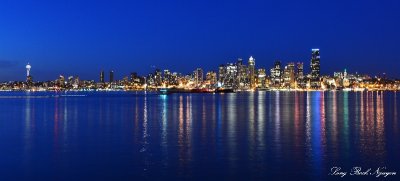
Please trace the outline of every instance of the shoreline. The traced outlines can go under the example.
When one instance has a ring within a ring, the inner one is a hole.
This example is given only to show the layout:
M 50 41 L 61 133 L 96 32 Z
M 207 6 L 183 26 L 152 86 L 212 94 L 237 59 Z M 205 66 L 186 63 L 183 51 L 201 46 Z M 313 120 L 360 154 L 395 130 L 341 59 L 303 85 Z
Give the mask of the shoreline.
M 259 92 L 373 92 L 380 91 L 391 92 L 395 92 L 400 91 L 400 90 L 382 89 L 376 89 L 354 90 L 328 90 L 330 89 L 324 90 L 301 90 L 275 89 L 270 89 L 268 90 L 236 90 L 228 93 L 238 93 Z M 126 90 L 120 89 L 110 90 L 88 89 L 84 89 L 82 90 L 0 90 L 0 92 L 61 92 L 113 92 L 151 92 L 160 93 L 160 91 L 158 90 Z M 172 92 L 174 93 L 178 93 L 197 94 L 201 94 L 220 93 L 224 93 L 222 92 L 191 92 L 189 88 L 188 91 L 182 91 Z

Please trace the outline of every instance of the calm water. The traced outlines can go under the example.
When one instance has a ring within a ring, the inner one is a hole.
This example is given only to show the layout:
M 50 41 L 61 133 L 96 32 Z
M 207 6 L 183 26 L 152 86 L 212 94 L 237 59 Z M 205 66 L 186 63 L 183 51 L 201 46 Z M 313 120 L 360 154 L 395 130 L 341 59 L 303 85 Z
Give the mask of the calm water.
M 55 93 L 38 93 L 6 92 L 0 94 L 0 180 L 167 180 L 209 179 L 245 180 L 310 179 L 315 180 L 340 178 L 327 175 L 332 166 L 339 166 L 346 170 L 356 165 L 373 169 L 384 165 L 391 171 L 400 172 L 400 130 L 399 115 L 400 93 L 388 92 L 269 92 L 226 94 L 174 94 L 165 96 L 140 93 L 67 93 L 86 95 L 82 97 L 62 97 Z M 396 175 L 393 179 L 400 179 Z

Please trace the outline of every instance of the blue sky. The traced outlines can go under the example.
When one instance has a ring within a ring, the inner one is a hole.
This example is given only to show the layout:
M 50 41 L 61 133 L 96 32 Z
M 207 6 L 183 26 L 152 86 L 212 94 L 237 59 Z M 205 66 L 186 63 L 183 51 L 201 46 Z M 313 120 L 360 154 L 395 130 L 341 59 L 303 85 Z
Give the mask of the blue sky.
M 118 79 L 134 71 L 143 74 L 153 71 L 154 67 L 187 73 L 191 72 L 197 67 L 202 67 L 206 70 L 216 70 L 219 64 L 235 61 L 239 57 L 246 59 L 251 55 L 256 58 L 256 66 L 269 69 L 275 60 L 288 61 L 303 61 L 308 68 L 312 48 L 321 48 L 321 70 L 324 75 L 347 68 L 351 72 L 356 72 L 376 74 L 385 72 L 392 77 L 400 77 L 398 69 L 400 65 L 400 22 L 400 2 L 393 0 L 316 1 L 312 0 L 304 1 L 287 0 L 275 1 L 213 1 L 209 0 L 197 1 L 174 0 L 168 1 L 75 1 L 53 1 L 37 0 L 33 1 L 3 0 L 0 3 L 0 80 L 25 80 L 25 63 L 30 62 L 32 66 L 32 73 L 35 80 L 54 80 L 59 74 L 68 75 L 78 75 L 83 79 L 98 79 L 100 70 L 114 70 Z

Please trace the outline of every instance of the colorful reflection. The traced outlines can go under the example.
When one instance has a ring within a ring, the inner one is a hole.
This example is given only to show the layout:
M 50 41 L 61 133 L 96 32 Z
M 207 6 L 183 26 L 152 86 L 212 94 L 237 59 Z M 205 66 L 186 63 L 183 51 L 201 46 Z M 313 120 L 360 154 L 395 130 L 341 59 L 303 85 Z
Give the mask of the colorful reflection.
M 52 98 L 45 100 L 27 99 L 16 101 L 9 105 L 16 104 L 14 122 L 2 121 L 3 125 L 11 124 L 8 130 L 0 126 L 1 133 L 8 136 L 18 135 L 10 145 L 16 145 L 15 157 L 25 161 L 25 165 L 34 165 L 33 158 L 40 157 L 44 164 L 37 166 L 40 171 L 45 170 L 63 177 L 69 177 L 61 171 L 71 167 L 86 171 L 90 174 L 103 174 L 86 169 L 81 163 L 92 164 L 93 170 L 101 170 L 106 167 L 111 169 L 111 175 L 121 174 L 129 179 L 132 174 L 143 180 L 150 179 L 159 180 L 163 179 L 188 180 L 212 175 L 212 178 L 234 180 L 264 180 L 272 175 L 286 176 L 291 179 L 306 180 L 312 178 L 319 180 L 327 180 L 326 170 L 334 164 L 345 167 L 355 165 L 368 166 L 385 165 L 396 166 L 400 159 L 397 153 L 400 147 L 396 93 L 382 92 L 342 92 L 338 91 L 320 92 L 265 92 L 222 94 L 204 94 L 140 95 L 120 97 Z M 85 155 L 80 154 L 79 150 L 86 150 Z M 30 175 L 35 175 L 35 170 L 30 170 Z M 298 173 L 293 178 L 289 173 Z M 129 168 L 128 172 L 120 168 Z M 312 175 L 303 175 L 312 171 Z M 12 112 L 8 107 L 2 108 Z M 52 168 L 53 164 L 59 167 Z

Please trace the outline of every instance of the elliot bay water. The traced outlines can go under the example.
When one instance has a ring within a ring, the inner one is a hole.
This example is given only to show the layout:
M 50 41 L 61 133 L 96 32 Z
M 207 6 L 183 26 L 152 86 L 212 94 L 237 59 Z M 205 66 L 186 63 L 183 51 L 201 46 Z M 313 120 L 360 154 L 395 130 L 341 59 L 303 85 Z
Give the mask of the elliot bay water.
M 344 171 L 356 166 L 375 169 L 379 167 L 386 167 L 388 171 L 400 172 L 400 131 L 399 114 L 400 94 L 395 92 L 256 92 L 221 94 L 180 94 L 160 95 L 141 92 L 30 92 L 0 92 L 0 180 L 207 180 L 280 180 L 284 179 L 311 180 L 340 179 L 340 177 L 328 175 L 332 167 L 342 167 Z M 353 179 L 367 178 L 359 176 Z

